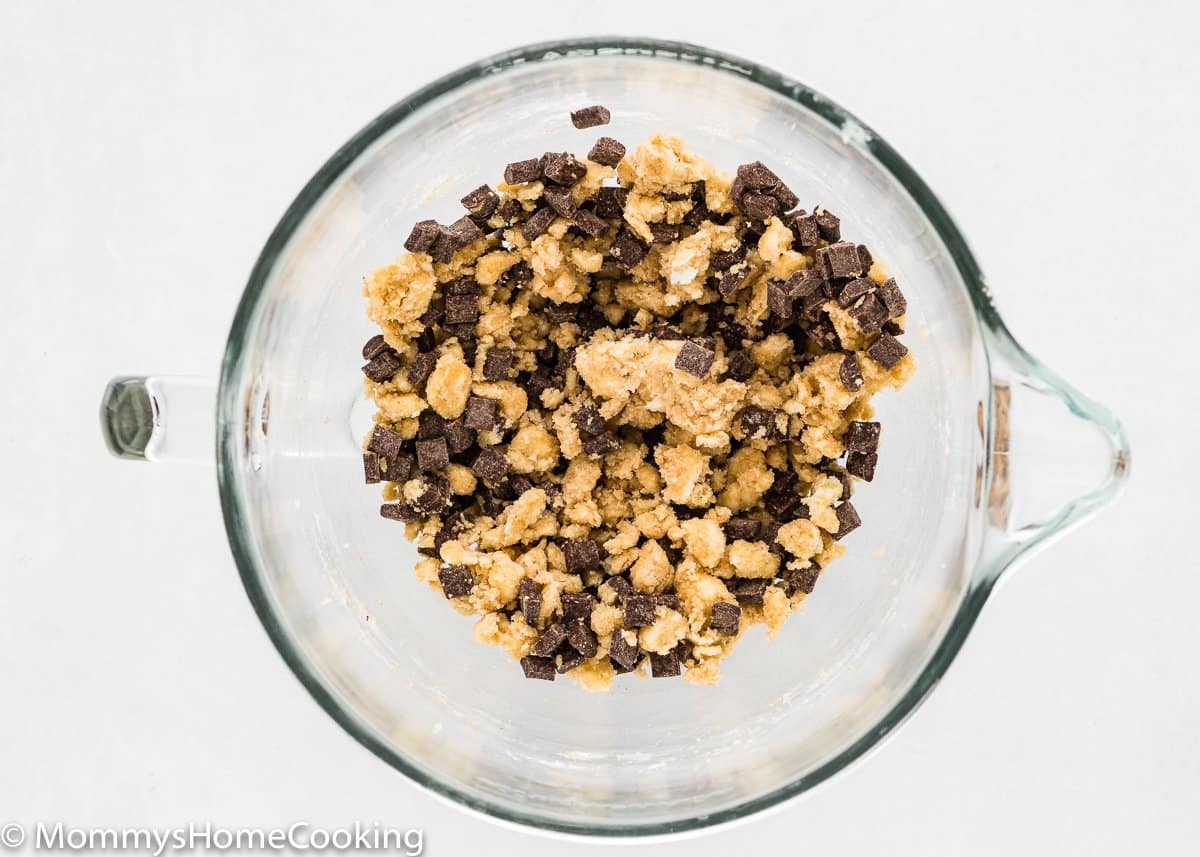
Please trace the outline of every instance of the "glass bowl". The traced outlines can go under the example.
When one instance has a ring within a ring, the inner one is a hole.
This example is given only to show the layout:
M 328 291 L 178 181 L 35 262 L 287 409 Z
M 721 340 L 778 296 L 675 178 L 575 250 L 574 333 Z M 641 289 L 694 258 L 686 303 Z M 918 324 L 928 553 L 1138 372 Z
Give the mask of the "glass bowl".
M 803 793 L 865 754 L 912 712 L 952 661 L 998 578 L 1019 556 L 1112 499 L 1128 467 L 1128 451 L 1117 421 L 1028 356 L 1005 331 L 963 236 L 920 178 L 877 134 L 826 97 L 752 63 L 689 44 L 603 39 L 538 45 L 492 57 L 424 87 L 374 120 L 337 152 L 306 186 L 271 235 L 250 277 L 229 338 L 216 400 L 216 459 L 228 537 L 248 595 L 283 658 L 324 709 L 363 745 L 418 784 L 489 816 L 547 830 L 605 836 L 665 834 L 729 822 Z M 841 216 L 846 237 L 869 244 L 909 297 L 908 336 L 919 370 L 905 390 L 877 399 L 885 430 L 877 479 L 854 495 L 865 524 L 807 602 L 773 642 L 755 627 L 726 661 L 718 687 L 625 677 L 607 694 L 590 694 L 571 681 L 528 682 L 501 650 L 475 643 L 471 625 L 412 575 L 416 554 L 395 524 L 378 517 L 378 491 L 362 484 L 359 443 L 371 419 L 361 391 L 359 345 L 372 333 L 360 288 L 363 275 L 399 254 L 410 224 L 423 218 L 455 219 L 463 193 L 500 175 L 505 163 L 552 150 L 586 151 L 601 132 L 635 144 L 659 128 L 679 136 L 723 169 L 758 158 L 772 166 L 808 207 L 820 202 Z M 212 385 L 173 378 L 116 378 L 105 394 L 102 423 L 113 451 L 131 458 L 171 460 L 202 456 L 214 409 Z M 612 108 L 612 126 L 583 132 L 570 126 L 568 111 L 594 102 Z

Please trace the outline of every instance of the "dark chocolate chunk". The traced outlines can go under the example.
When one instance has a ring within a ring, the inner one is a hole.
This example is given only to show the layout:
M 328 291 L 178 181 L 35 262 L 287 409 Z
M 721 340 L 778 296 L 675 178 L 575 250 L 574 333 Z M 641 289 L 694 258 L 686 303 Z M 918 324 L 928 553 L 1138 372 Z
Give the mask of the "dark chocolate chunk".
M 547 657 L 526 656 L 519 659 L 525 678 L 543 680 L 554 681 L 556 673 L 554 659 Z
M 532 578 L 526 577 L 521 580 L 519 587 L 518 602 L 520 610 L 527 624 L 535 625 L 539 619 L 541 604 L 540 587 Z
M 541 367 L 531 374 L 525 386 L 529 399 L 533 402 L 538 402 L 543 391 L 550 389 L 556 389 L 560 387 L 560 382 L 553 377 L 548 369 Z
M 573 224 L 587 235 L 594 238 L 602 236 L 608 232 L 609 226 L 606 221 L 592 212 L 581 208 L 571 218 Z
M 586 662 L 589 658 L 571 649 L 566 649 L 557 656 L 557 673 L 564 674 Z
M 843 308 L 849 307 L 862 297 L 875 289 L 875 285 L 869 278 L 859 277 L 850 280 L 841 285 L 836 295 L 839 303 Z
M 620 448 L 620 439 L 611 431 L 607 430 L 595 436 L 583 439 L 582 445 L 585 452 L 590 456 L 596 457 L 601 456 Z
M 839 369 L 839 376 L 842 384 L 848 392 L 856 392 L 861 389 L 864 381 L 859 364 L 854 354 L 845 354 Z
M 864 453 L 852 452 L 847 456 L 846 469 L 849 474 L 868 482 L 873 480 L 879 456 L 875 453 Z
M 710 622 L 710 628 L 726 635 L 734 635 L 738 634 L 741 611 L 740 606 L 734 602 L 715 602 L 712 607 Z
M 417 440 L 425 440 L 444 435 L 445 420 L 441 416 L 431 409 L 427 409 L 418 415 L 418 427 Z
M 562 152 L 560 153 L 547 153 L 542 157 L 541 170 L 543 177 L 557 184 L 564 186 L 571 186 L 577 183 L 586 173 L 586 166 L 574 158 L 570 153 Z
M 533 279 L 533 272 L 527 262 L 522 260 L 508 270 L 507 275 L 513 282 L 520 283 L 526 283 Z
M 790 220 L 789 226 L 793 234 L 793 240 L 796 247 L 801 250 L 806 250 L 814 247 L 821 241 L 821 235 L 816 215 L 800 212 Z
M 615 576 L 607 579 L 605 582 L 614 592 L 622 603 L 630 596 L 636 594 L 629 580 L 620 576 Z
M 423 480 L 424 488 L 423 493 L 413 502 L 413 506 L 420 512 L 428 514 L 437 513 L 442 511 L 450 505 L 450 487 L 447 478 L 440 474 L 426 474 Z
M 400 369 L 402 364 L 395 352 L 390 349 L 379 354 L 362 367 L 363 374 L 371 380 L 380 383 L 384 383 L 392 379 Z
M 681 668 L 679 650 L 678 646 L 665 654 L 660 654 L 653 652 L 649 653 L 651 665 L 651 673 L 653 678 L 680 676 Z
M 401 502 L 397 503 L 382 504 L 380 507 L 380 513 L 383 518 L 406 523 L 411 523 L 419 520 L 419 513 L 408 503 Z
M 366 360 L 371 360 L 383 352 L 392 350 L 387 344 L 382 334 L 377 334 L 369 339 L 364 345 L 362 349 L 362 357 Z
M 443 263 L 449 262 L 458 247 L 455 237 L 445 228 L 439 226 L 437 236 L 428 251 L 434 262 Z
M 818 250 L 816 255 L 819 262 L 828 277 L 833 278 L 858 277 L 862 272 L 862 268 L 855 244 L 848 242 L 838 242 Z
M 460 201 L 472 217 L 482 220 L 487 220 L 496 210 L 499 204 L 499 197 L 488 185 L 484 184 L 464 196 Z
M 745 245 L 740 244 L 735 250 L 722 252 L 715 255 L 711 258 L 710 266 L 715 270 L 720 271 L 724 271 L 728 270 L 737 264 L 745 260 L 747 249 Z
M 743 382 L 749 379 L 758 368 L 751 357 L 745 351 L 735 351 L 728 357 L 727 377 L 737 381 Z
M 384 468 L 381 475 L 386 481 L 395 482 L 403 482 L 410 478 L 415 461 L 411 455 L 398 455 L 393 458 L 386 458 L 382 460 Z
M 567 632 L 563 622 L 555 622 L 547 628 L 531 648 L 531 654 L 540 657 L 550 657 L 558 650 L 567 639 Z
M 681 236 L 681 228 L 678 224 L 658 223 L 651 223 L 649 226 L 652 236 L 653 243 L 670 243 L 678 241 Z
M 460 249 L 481 238 L 483 234 L 479 227 L 470 216 L 465 216 L 446 227 L 446 232 L 450 237 L 456 249 Z
M 580 307 L 578 303 L 567 303 L 563 304 L 549 303 L 545 309 L 545 313 L 548 320 L 553 324 L 562 324 L 574 321 L 578 316 Z
M 782 319 L 787 319 L 792 316 L 793 308 L 793 298 L 785 282 L 776 280 L 770 280 L 767 286 L 767 308 L 775 316 Z
M 476 440 L 476 432 L 465 425 L 464 419 L 460 417 L 445 424 L 444 437 L 450 456 L 459 455 L 472 447 Z
M 843 444 L 850 452 L 872 453 L 877 451 L 881 432 L 881 423 L 869 421 L 852 421 L 848 425 L 843 437 Z
M 555 218 L 555 212 L 549 206 L 539 209 L 524 222 L 520 228 L 521 234 L 526 240 L 531 242 L 544 233 L 549 227 Z
M 715 359 L 715 353 L 713 349 L 701 344 L 693 339 L 685 341 L 674 362 L 674 367 L 699 378 L 705 378 L 710 370 Z
M 636 643 L 629 643 L 624 637 L 622 630 L 616 629 L 612 635 L 610 643 L 609 656 L 618 673 L 625 673 L 633 671 L 637 666 L 640 659 L 641 653 Z
M 598 216 L 611 219 L 622 218 L 626 201 L 628 196 L 628 190 L 622 187 L 601 187 L 596 194 L 596 200 L 595 211 Z
M 838 506 L 835 511 L 839 522 L 839 530 L 833 535 L 838 541 L 861 526 L 861 520 L 856 510 L 849 501 L 845 501 Z
M 767 439 L 775 435 L 775 416 L 773 411 L 754 405 L 749 405 L 742 410 L 739 422 L 744 436 L 748 439 Z
M 727 539 L 732 540 L 739 540 L 752 541 L 757 539 L 760 531 L 760 521 L 746 518 L 732 518 L 724 524 L 724 532 Z
M 829 242 L 835 242 L 839 241 L 841 237 L 840 226 L 840 220 L 837 216 L 825 209 L 814 212 L 819 229 L 822 238 Z
M 488 447 L 481 450 L 472 465 L 472 471 L 481 478 L 490 483 L 498 483 L 507 473 L 511 463 L 504 454 L 493 448 Z
M 460 277 L 443 285 L 443 292 L 447 295 L 480 295 L 482 290 L 480 284 L 468 277 Z
M 882 302 L 873 294 L 867 294 L 848 310 L 848 313 L 860 330 L 867 334 L 880 332 L 883 322 L 887 320 L 887 311 Z
M 444 437 L 439 437 L 426 440 L 417 440 L 416 445 L 416 452 L 418 468 L 423 472 L 441 471 L 449 465 L 449 454 L 446 442 Z
M 576 540 L 566 542 L 562 547 L 565 562 L 568 573 L 573 574 L 579 574 L 599 567 L 601 560 L 599 545 L 591 540 Z
M 381 425 L 375 425 L 367 446 L 367 450 L 389 459 L 397 456 L 402 450 L 404 439 L 401 435 Z
M 681 601 L 677 594 L 669 593 L 660 593 L 654 595 L 656 606 L 663 606 L 669 609 L 677 611 L 681 610 Z M 672 562 L 678 563 L 678 556 L 671 556 Z M 675 549 L 667 548 L 668 556 Z M 678 550 L 673 553 L 679 554 Z
M 509 185 L 535 181 L 541 178 L 541 162 L 539 158 L 534 158 L 511 163 L 506 166 L 504 173 L 504 182 Z
M 873 264 L 873 258 L 869 250 L 865 245 L 860 244 L 856 247 L 863 273 L 868 273 Z
M 587 620 L 591 615 L 595 602 L 593 596 L 585 591 L 577 593 L 563 593 L 561 597 L 564 619 L 582 619 Z
M 908 353 L 908 349 L 890 334 L 882 333 L 877 339 L 866 351 L 867 355 L 877 362 L 885 369 L 890 370 Z
M 543 197 L 551 208 L 559 215 L 569 219 L 576 213 L 577 207 L 573 199 L 569 188 L 551 186 L 546 188 L 543 193 Z
M 608 254 L 623 267 L 628 270 L 633 268 L 644 259 L 648 252 L 648 248 L 629 230 L 622 230 L 613 241 Z
M 474 586 L 474 576 L 466 566 L 458 565 L 452 565 L 441 568 L 438 573 L 439 580 L 446 598 L 451 599 L 467 595 Z
M 571 619 L 567 624 L 567 639 L 570 646 L 586 658 L 594 657 L 597 653 L 598 645 L 596 636 L 588 623 L 587 617 Z
M 726 271 L 719 280 L 717 289 L 719 294 L 724 298 L 728 298 L 742 286 L 747 278 L 749 273 L 749 268 L 745 265 L 741 265 Z
M 771 195 L 778 201 L 780 210 L 785 212 L 797 205 L 799 201 L 798 196 L 789 188 L 781 182 L 770 190 Z
M 625 146 L 616 139 L 601 135 L 588 153 L 588 159 L 602 165 L 615 168 L 627 152 Z
M 808 269 L 794 272 L 788 279 L 787 283 L 789 291 L 794 298 L 808 298 L 821 293 L 825 284 L 824 277 L 817 270 Z
M 494 400 L 471 395 L 467 401 L 463 416 L 464 424 L 467 428 L 483 431 L 491 431 L 497 426 L 499 414 L 498 409 L 498 403 Z
M 428 251 L 440 233 L 440 228 L 436 220 L 424 220 L 416 222 L 404 244 L 404 248 L 408 251 L 415 253 Z
M 907 310 L 907 303 L 905 298 L 894 278 L 889 278 L 883 283 L 879 285 L 877 292 L 887 310 L 889 319 L 894 319 L 904 315 Z
M 623 623 L 625 628 L 647 627 L 653 624 L 656 618 L 655 612 L 656 604 L 653 596 L 638 594 L 631 594 L 623 599 Z
M 508 482 L 512 490 L 514 497 L 519 497 L 526 492 L 534 488 L 534 483 L 529 477 L 522 474 L 514 474 L 509 477 Z
M 482 371 L 484 379 L 488 381 L 498 381 L 507 379 L 512 369 L 515 358 L 514 350 L 508 348 L 491 348 L 486 355 Z
M 363 459 L 364 475 L 366 484 L 375 484 L 380 482 L 382 477 L 379 460 L 378 456 L 372 453 L 363 453 Z
M 789 597 L 797 592 L 808 594 L 813 591 L 821 571 L 820 566 L 811 565 L 807 568 L 785 571 L 783 575 L 784 591 Z
M 778 533 L 782 525 L 779 521 L 767 521 L 762 524 L 762 531 L 760 536 L 760 540 L 769 547 L 770 552 L 782 555 L 784 549 L 777 539 Z
M 892 319 L 885 322 L 882 327 L 882 331 L 894 337 L 897 337 L 904 334 L 904 328 L 896 320 Z
M 765 220 L 780 213 L 780 203 L 774 196 L 755 193 L 747 193 L 740 199 L 740 209 L 746 217 L 755 220 Z
M 520 201 L 513 197 L 507 197 L 500 204 L 497 212 L 506 226 L 511 226 L 524 217 L 525 211 Z
M 737 166 L 736 176 L 745 188 L 753 190 L 761 190 L 770 189 L 781 183 L 780 178 L 760 161 L 750 163 Z
M 763 578 L 735 578 L 729 585 L 730 592 L 734 595 L 738 602 L 761 605 L 767 588 L 770 584 L 770 580 Z
M 474 324 L 478 319 L 479 315 L 477 295 L 450 295 L 445 298 L 446 324 Z
M 410 366 L 407 375 L 408 382 L 415 387 L 423 383 L 433 371 L 437 361 L 437 356 L 434 352 L 417 353 Z
M 606 430 L 606 423 L 595 403 L 585 403 L 573 414 L 573 422 L 582 433 L 594 436 Z
M 576 129 L 585 129 L 608 124 L 611 118 L 610 110 L 601 105 L 593 105 L 570 112 L 571 121 Z

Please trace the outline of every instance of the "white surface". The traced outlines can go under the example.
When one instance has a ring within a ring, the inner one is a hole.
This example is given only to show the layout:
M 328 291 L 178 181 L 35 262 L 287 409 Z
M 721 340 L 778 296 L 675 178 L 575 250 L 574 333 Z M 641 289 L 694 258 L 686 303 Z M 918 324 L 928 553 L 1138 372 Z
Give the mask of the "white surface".
M 689 39 L 760 61 L 822 89 L 876 126 L 926 177 L 972 240 L 1012 330 L 1042 359 L 1123 417 L 1134 447 L 1134 479 L 1119 506 L 1028 562 L 999 589 L 943 685 L 898 735 L 864 763 L 779 813 L 693 841 L 652 846 L 655 854 L 715 854 L 770 845 L 813 854 L 1072 854 L 1177 853 L 1196 842 L 1200 770 L 1200 620 L 1195 526 L 1197 393 L 1196 292 L 1198 81 L 1195 11 L 1185 4 L 1095 2 L 1086 13 L 994 3 L 987 12 L 940 12 L 914 4 L 791 4 L 765 25 L 722 3 L 601 3 L 602 24 L 560 3 L 516 15 L 494 4 L 103 4 L 7 3 L 0 10 L 0 320 L 0 371 L 8 384 L 0 416 L 4 490 L 0 497 L 0 683 L 0 823 L 59 819 L 75 825 L 168 825 L 206 819 L 225 825 L 374 821 L 426 829 L 428 854 L 562 854 L 562 844 L 499 828 L 426 796 L 353 742 L 312 702 L 272 649 L 246 601 L 225 544 L 212 470 L 126 464 L 106 457 L 95 420 L 100 392 L 109 375 L 144 372 L 215 374 L 237 296 L 261 244 L 292 197 L 335 147 L 391 102 L 434 77 L 500 48 L 557 36 L 618 32 Z

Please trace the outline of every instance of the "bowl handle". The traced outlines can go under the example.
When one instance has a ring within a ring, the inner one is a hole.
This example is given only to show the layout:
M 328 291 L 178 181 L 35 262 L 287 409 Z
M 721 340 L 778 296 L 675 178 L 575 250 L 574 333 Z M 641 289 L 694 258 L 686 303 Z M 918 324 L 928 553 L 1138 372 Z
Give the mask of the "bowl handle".
M 203 379 L 168 376 L 127 376 L 112 379 L 105 388 L 100 411 L 101 428 L 108 449 L 113 455 L 124 459 L 160 462 L 213 463 L 215 459 L 215 419 L 216 385 Z
M 997 576 L 1021 557 L 1078 524 L 1115 499 L 1130 474 L 1130 451 L 1126 436 L 1116 417 L 1031 356 L 999 323 L 987 330 L 988 350 L 991 364 L 990 421 L 979 420 L 990 427 L 991 471 L 983 481 L 990 531 L 984 547 L 989 573 Z

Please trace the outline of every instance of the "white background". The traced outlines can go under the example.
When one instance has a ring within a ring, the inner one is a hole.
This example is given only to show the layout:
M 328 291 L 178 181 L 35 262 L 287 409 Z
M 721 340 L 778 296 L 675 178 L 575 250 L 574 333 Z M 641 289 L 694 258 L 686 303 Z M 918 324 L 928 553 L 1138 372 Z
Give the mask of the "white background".
M 497 50 L 551 37 L 615 32 L 692 40 L 760 61 L 827 92 L 878 129 L 917 167 L 956 216 L 986 269 L 1011 327 L 1037 355 L 1124 418 L 1134 449 L 1134 478 L 1119 505 L 1020 568 L 996 594 L 942 686 L 897 737 L 864 763 L 780 812 L 696 840 L 652 846 L 655 854 L 778 853 L 932 855 L 1183 853 L 1200 838 L 1200 563 L 1197 550 L 1197 288 L 1198 19 L 1189 3 L 966 4 L 786 2 L 764 19 L 747 3 L 596 3 L 414 3 L 4 3 L 0 11 L 0 375 L 6 382 L 0 409 L 0 821 L 159 826 L 208 819 L 224 825 L 374 821 L 425 828 L 430 855 L 594 853 L 489 824 L 425 795 L 353 742 L 313 703 L 276 655 L 246 601 L 226 547 L 212 469 L 126 464 L 106 457 L 94 414 L 108 376 L 151 371 L 215 376 L 235 302 L 260 246 L 291 198 L 334 148 L 390 103 L 438 75 Z

